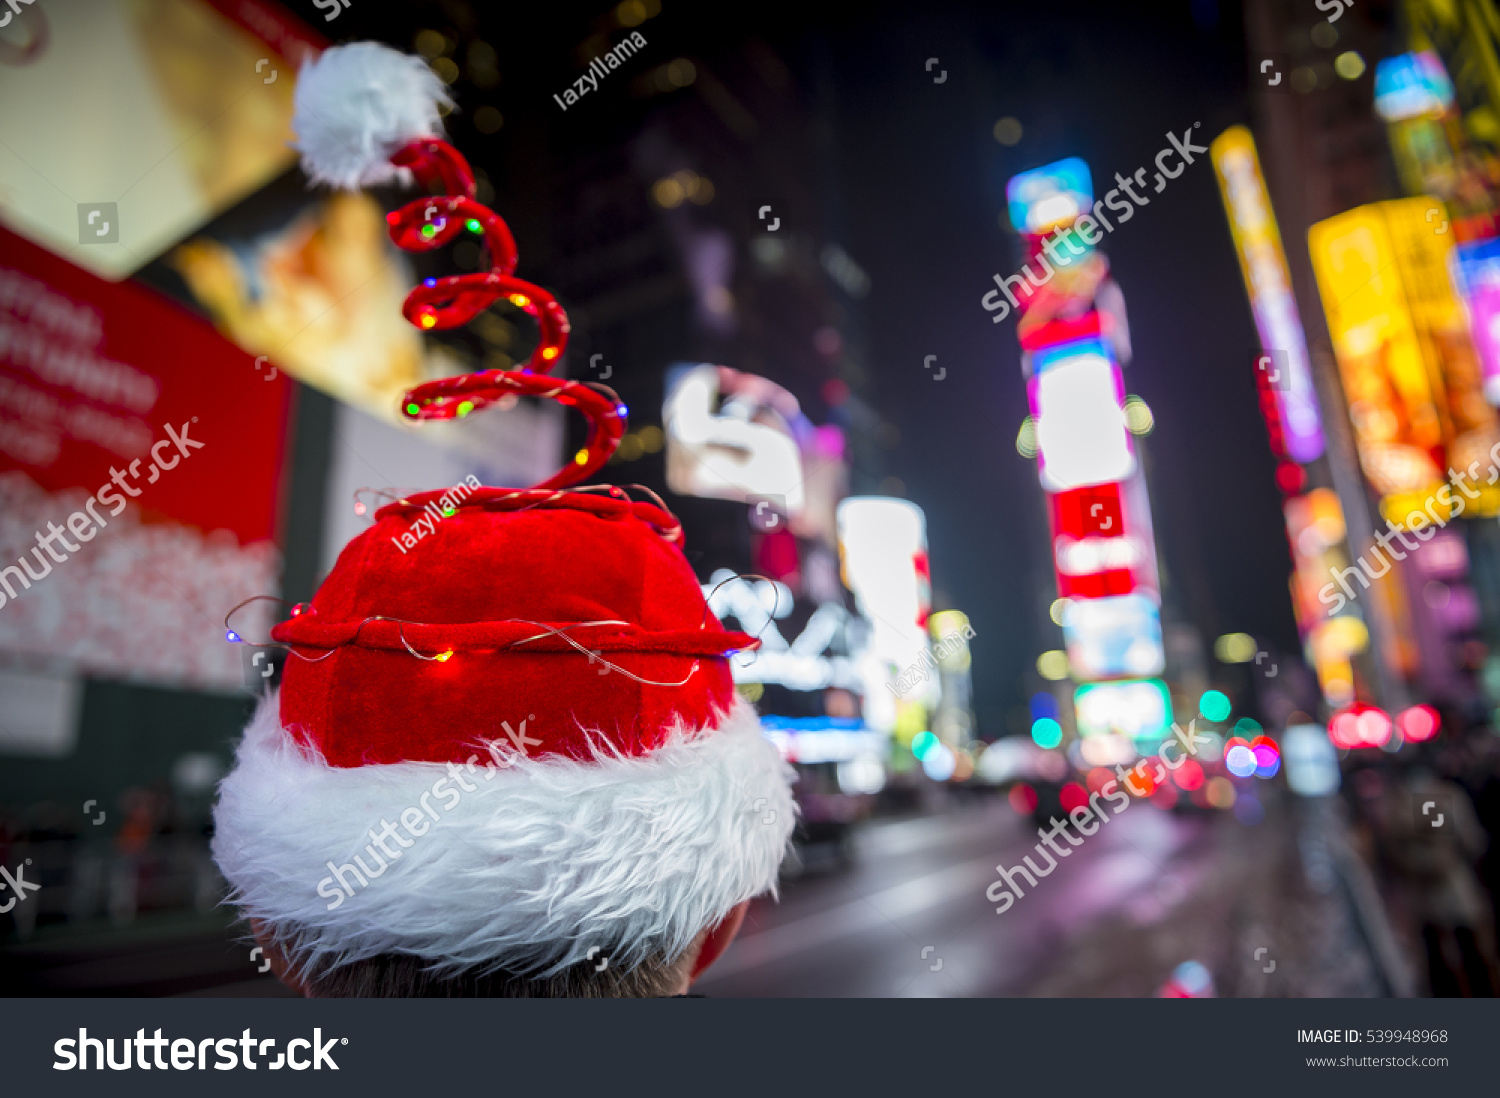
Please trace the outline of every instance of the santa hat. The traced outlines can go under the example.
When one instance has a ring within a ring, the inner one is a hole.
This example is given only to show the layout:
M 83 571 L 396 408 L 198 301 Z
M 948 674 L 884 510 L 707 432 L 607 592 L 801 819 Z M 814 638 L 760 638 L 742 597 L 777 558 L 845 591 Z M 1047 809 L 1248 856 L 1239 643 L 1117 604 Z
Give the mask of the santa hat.
M 214 854 L 244 912 L 312 969 L 389 953 L 414 954 L 444 972 L 473 969 L 544 975 L 604 953 L 618 969 L 658 955 L 673 959 L 744 900 L 772 889 L 794 819 L 789 769 L 733 687 L 728 658 L 758 642 L 719 625 L 681 551 L 682 529 L 664 506 L 632 500 L 619 488 L 563 490 L 607 461 L 622 432 L 624 409 L 607 389 L 545 376 L 566 341 L 566 316 L 545 291 L 512 278 L 515 248 L 502 221 L 475 201 L 464 158 L 434 136 L 436 92 L 403 55 L 375 44 L 331 48 L 304 70 L 297 94 L 297 128 L 309 175 L 340 183 L 381 177 L 380 159 L 444 183 L 454 197 L 418 200 L 390 216 L 392 238 L 407 248 L 432 248 L 479 223 L 495 266 L 489 273 L 444 279 L 414 291 L 406 315 L 425 328 L 461 324 L 502 293 L 539 318 L 543 343 L 525 367 L 433 381 L 408 394 L 404 409 L 413 419 L 458 417 L 511 391 L 546 396 L 579 408 L 591 421 L 590 441 L 574 463 L 537 489 L 457 487 L 391 502 L 348 544 L 314 598 L 271 632 L 289 651 L 281 689 L 263 702 L 248 728 L 215 810 Z M 428 104 L 391 101 L 402 88 Z

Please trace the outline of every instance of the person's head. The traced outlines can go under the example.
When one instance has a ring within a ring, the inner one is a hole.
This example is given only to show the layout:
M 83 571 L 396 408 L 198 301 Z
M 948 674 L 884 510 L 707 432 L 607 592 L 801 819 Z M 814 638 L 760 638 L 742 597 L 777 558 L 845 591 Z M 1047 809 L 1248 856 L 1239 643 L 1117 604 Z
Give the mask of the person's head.
M 675 959 L 656 953 L 634 967 L 612 966 L 607 952 L 550 975 L 521 975 L 503 970 L 478 968 L 457 972 L 435 971 L 430 964 L 412 955 L 387 954 L 341 965 L 317 968 L 298 964 L 264 928 L 252 920 L 253 935 L 264 948 L 277 978 L 306 998 L 567 998 L 666 997 L 685 994 L 694 980 L 720 956 L 739 932 L 749 901 L 738 905 L 722 922 L 697 934 L 690 947 Z
M 290 650 L 281 689 L 260 704 L 215 807 L 214 854 L 262 945 L 288 984 L 310 995 L 676 995 L 729 943 L 748 899 L 772 889 L 794 819 L 789 769 L 732 683 L 726 653 L 755 643 L 719 626 L 678 546 L 680 528 L 661 508 L 607 496 L 479 488 L 446 509 L 435 544 L 400 545 L 439 493 L 421 495 L 381 508 L 372 527 L 352 541 L 313 600 L 272 632 Z
M 789 768 L 761 731 L 754 709 L 736 694 L 727 657 L 759 642 L 720 626 L 681 550 L 682 527 L 663 506 L 633 501 L 618 487 L 567 488 L 602 468 L 624 432 L 627 407 L 606 387 L 547 376 L 567 346 L 567 313 L 544 288 L 515 279 L 515 241 L 498 216 L 477 204 L 473 173 L 461 154 L 439 137 L 448 93 L 423 61 L 370 42 L 328 48 L 299 73 L 294 124 L 308 177 L 345 190 L 412 175 L 429 193 L 390 214 L 391 240 L 410 251 L 427 251 L 466 231 L 481 231 L 492 266 L 488 274 L 414 287 L 402 311 L 420 329 L 459 327 L 501 296 L 537 317 L 541 342 L 522 368 L 432 380 L 407 393 L 402 406 L 411 419 L 460 417 L 516 393 L 557 400 L 588 418 L 589 440 L 565 468 L 531 490 L 483 488 L 477 478 L 389 503 L 347 547 L 311 602 L 271 632 L 289 651 L 282 684 L 253 717 L 216 807 L 213 852 L 239 906 L 288 982 L 313 995 L 674 994 L 727 943 L 749 898 L 771 889 L 794 821 Z

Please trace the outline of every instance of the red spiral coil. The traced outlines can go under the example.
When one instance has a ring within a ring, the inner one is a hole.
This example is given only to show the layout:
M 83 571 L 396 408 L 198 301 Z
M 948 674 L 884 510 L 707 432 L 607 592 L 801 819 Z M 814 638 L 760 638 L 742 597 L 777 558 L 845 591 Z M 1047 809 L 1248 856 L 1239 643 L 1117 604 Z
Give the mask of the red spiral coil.
M 575 484 L 600 469 L 617 448 L 625 428 L 625 408 L 612 391 L 603 386 L 547 376 L 566 346 L 570 326 L 564 308 L 545 289 L 512 276 L 518 260 L 514 238 L 504 220 L 476 200 L 473 172 L 461 153 L 444 141 L 427 137 L 406 145 L 391 158 L 394 165 L 410 170 L 425 188 L 437 182 L 447 194 L 416 199 L 387 215 L 390 238 L 406 251 L 423 252 L 448 245 L 465 232 L 482 233 L 492 265 L 490 271 L 431 279 L 414 288 L 403 302 L 403 316 L 421 330 L 456 328 L 466 324 L 502 296 L 537 319 L 540 335 L 538 346 L 525 363 L 515 370 L 489 370 L 434 380 L 410 389 L 403 403 L 403 414 L 412 420 L 449 419 L 466 415 L 511 393 L 540 396 L 578 409 L 591 423 L 588 441 L 571 464 L 535 488 L 552 490 Z

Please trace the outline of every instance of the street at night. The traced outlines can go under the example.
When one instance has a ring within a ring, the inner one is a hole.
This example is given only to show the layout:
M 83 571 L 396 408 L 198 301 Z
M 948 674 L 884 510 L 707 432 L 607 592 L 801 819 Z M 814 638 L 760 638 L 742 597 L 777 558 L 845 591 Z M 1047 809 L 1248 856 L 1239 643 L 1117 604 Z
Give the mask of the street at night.
M 439 1044 L 482 1050 L 449 1080 L 552 1090 L 549 1057 L 615 1088 L 648 1062 L 669 1089 L 775 1044 L 799 1090 L 898 1092 L 941 1083 L 1049 1087 L 1107 1052 L 1128 1088 L 1426 1087 L 1467 1094 L 1494 1084 L 1500 925 L 1500 0 L 1223 0 L 705 5 L 656 0 L 520 5 L 447 0 L 0 0 L 0 657 L 0 1057 L 20 1063 L 16 1093 L 95 1071 L 223 1072 L 230 1093 L 250 1070 L 329 1072 L 371 1094 L 431 1085 Z M 645 999 L 678 999 L 672 1055 L 647 1052 Z M 563 1016 L 524 999 L 611 1000 Z

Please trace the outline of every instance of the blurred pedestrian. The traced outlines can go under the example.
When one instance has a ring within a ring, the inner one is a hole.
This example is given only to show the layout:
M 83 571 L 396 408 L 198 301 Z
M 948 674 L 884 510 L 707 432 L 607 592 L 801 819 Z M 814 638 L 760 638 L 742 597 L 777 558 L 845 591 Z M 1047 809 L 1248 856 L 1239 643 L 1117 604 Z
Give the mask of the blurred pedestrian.
M 1390 862 L 1400 876 L 1425 948 L 1431 993 L 1435 997 L 1488 997 L 1493 995 L 1489 905 L 1471 865 L 1486 851 L 1486 836 L 1462 787 L 1441 779 L 1423 766 L 1413 769 L 1387 800 L 1382 830 Z

